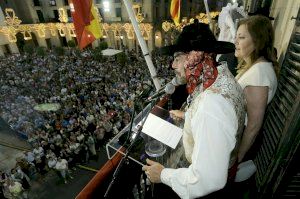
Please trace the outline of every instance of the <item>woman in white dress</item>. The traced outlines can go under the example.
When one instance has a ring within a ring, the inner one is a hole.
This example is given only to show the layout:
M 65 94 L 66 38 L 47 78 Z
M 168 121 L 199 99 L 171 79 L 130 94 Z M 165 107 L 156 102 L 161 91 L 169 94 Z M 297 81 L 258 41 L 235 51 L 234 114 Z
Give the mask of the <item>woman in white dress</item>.
M 274 96 L 277 86 L 278 63 L 277 63 L 273 45 L 274 43 L 274 31 L 271 22 L 267 17 L 261 16 L 253 16 L 240 21 L 236 36 L 235 47 L 236 47 L 235 56 L 241 60 L 240 64 L 238 66 L 238 73 L 236 78 L 243 89 L 246 98 L 247 108 L 247 115 L 245 123 L 245 127 L 242 140 L 238 154 L 238 161 L 241 162 L 245 160 L 253 158 L 252 151 L 255 153 L 258 152 L 254 149 L 253 144 L 262 126 L 266 108 Z

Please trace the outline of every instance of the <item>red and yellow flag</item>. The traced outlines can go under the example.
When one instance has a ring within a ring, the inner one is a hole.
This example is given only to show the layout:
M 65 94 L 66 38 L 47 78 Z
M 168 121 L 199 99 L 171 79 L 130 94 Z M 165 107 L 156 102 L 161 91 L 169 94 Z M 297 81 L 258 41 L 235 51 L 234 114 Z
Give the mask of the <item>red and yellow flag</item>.
M 170 10 L 171 16 L 176 26 L 180 24 L 180 6 L 181 0 L 173 0 L 171 1 Z
M 94 41 L 102 36 L 102 30 L 101 28 L 99 18 L 98 20 L 96 9 L 95 11 L 93 0 L 69 0 L 72 16 L 75 29 L 76 36 L 80 49 L 82 49 Z

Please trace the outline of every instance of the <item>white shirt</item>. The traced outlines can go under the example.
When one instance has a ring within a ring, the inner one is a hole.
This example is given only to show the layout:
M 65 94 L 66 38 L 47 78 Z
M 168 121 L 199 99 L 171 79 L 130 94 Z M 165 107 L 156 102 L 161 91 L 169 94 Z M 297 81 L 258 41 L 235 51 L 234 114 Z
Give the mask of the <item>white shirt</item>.
M 268 88 L 268 99 L 267 103 L 268 105 L 273 98 L 275 94 L 277 87 L 277 78 L 271 62 L 260 62 L 255 64 L 245 72 L 242 76 L 238 77 L 238 82 L 241 86 L 243 90 L 248 86 L 267 86 Z M 246 114 L 245 125 L 247 125 L 248 119 L 247 115 Z
M 28 152 L 26 156 L 25 157 L 28 162 L 32 163 L 34 160 L 34 154 L 32 152 Z
M 33 155 L 34 154 L 36 158 L 42 158 L 40 157 L 44 156 L 44 149 L 41 147 L 37 147 L 39 148 L 35 148 L 33 151 Z
M 248 86 L 266 86 L 269 88 L 268 91 L 268 105 L 274 96 L 277 88 L 277 79 L 273 66 L 271 62 L 260 62 L 255 64 L 245 72 L 242 76 L 238 78 L 238 82 L 241 86 L 243 90 L 245 88 Z
M 172 169 L 168 168 L 163 169 L 161 175 L 161 181 L 172 188 L 181 198 L 194 198 L 203 196 L 223 188 L 227 182 L 227 178 L 230 156 L 231 152 L 235 146 L 236 141 L 235 137 L 238 127 L 237 117 L 233 105 L 220 95 L 207 91 L 205 91 L 195 98 L 197 110 L 192 117 L 188 109 L 185 115 L 185 130 L 187 121 L 190 121 L 190 128 L 193 140 L 193 148 L 190 145 L 184 144 L 187 159 L 191 158 L 191 165 L 187 168 Z M 190 141 L 183 138 L 183 143 Z M 184 130 L 184 137 L 186 132 Z
M 49 168 L 53 168 L 56 167 L 57 161 L 56 159 L 50 159 L 48 162 L 48 166 Z
M 61 161 L 57 161 L 55 168 L 58 170 L 64 170 L 68 169 L 68 163 L 65 159 L 61 159 Z
M 15 180 L 14 185 L 9 185 L 9 187 L 8 187 L 11 194 L 12 192 L 12 195 L 16 197 L 19 196 L 20 192 L 22 192 L 23 188 L 22 189 L 22 184 L 18 182 L 16 182 Z

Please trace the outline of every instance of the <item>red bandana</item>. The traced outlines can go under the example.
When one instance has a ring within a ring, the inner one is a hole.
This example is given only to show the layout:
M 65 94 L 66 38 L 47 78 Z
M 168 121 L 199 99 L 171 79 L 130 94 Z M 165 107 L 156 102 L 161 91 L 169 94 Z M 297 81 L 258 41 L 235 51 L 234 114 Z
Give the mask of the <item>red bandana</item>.
M 191 94 L 200 83 L 203 83 L 203 90 L 204 90 L 210 86 L 214 82 L 217 77 L 218 73 L 216 66 L 216 63 L 214 58 L 214 54 L 197 51 L 191 51 L 188 55 L 187 59 L 184 66 L 186 70 L 187 88 L 189 94 Z

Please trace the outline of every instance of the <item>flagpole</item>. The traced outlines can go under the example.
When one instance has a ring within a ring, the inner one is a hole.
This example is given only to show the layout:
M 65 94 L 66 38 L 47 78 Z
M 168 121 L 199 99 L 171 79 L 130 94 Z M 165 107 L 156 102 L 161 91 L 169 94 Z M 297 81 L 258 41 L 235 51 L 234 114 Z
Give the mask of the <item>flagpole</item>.
M 124 3 L 128 13 L 130 19 L 132 24 L 137 38 L 142 50 L 143 55 L 145 59 L 153 81 L 156 89 L 158 91 L 161 87 L 159 79 L 158 79 L 156 71 L 152 61 L 146 44 L 144 39 L 143 38 L 133 11 L 131 3 L 127 0 L 123 0 Z
M 211 25 L 211 18 L 208 5 L 207 0 L 204 0 L 204 3 L 207 15 L 209 25 L 210 23 Z

